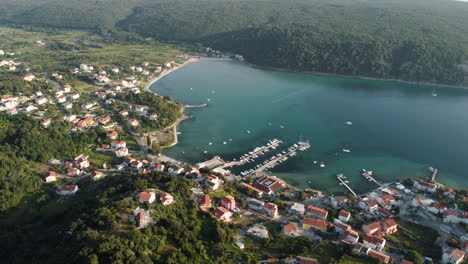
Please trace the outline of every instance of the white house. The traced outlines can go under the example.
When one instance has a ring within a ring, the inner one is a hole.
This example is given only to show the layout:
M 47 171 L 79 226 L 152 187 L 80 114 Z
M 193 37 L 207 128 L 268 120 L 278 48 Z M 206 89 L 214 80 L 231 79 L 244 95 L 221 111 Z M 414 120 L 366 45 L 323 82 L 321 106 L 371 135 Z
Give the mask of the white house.
M 448 223 L 455 223 L 457 224 L 464 220 L 461 218 L 459 213 L 455 211 L 448 211 L 444 213 L 443 222 Z
M 114 151 L 115 156 L 118 157 L 122 157 L 127 156 L 129 155 L 128 148 L 124 147 L 121 147 Z
M 184 172 L 184 168 L 180 166 L 176 165 L 171 167 L 168 170 L 169 173 L 175 175 L 179 175 L 183 173 Z
M 41 105 L 47 103 L 48 99 L 47 101 L 47 98 L 43 97 L 37 97 L 39 98 L 35 98 L 35 102 L 36 104 Z
M 458 264 L 462 262 L 465 256 L 465 252 L 462 251 L 462 250 L 455 248 L 456 249 L 450 248 L 448 248 L 443 254 L 442 259 L 442 263 L 445 263 Z
M 165 206 L 169 205 L 175 202 L 173 197 L 172 195 L 168 193 L 164 193 L 160 198 L 162 204 Z
M 72 109 L 73 107 L 73 103 L 65 103 L 61 105 L 65 108 L 63 109 Z
M 372 213 L 376 211 L 378 209 L 378 205 L 377 201 L 376 201 L 372 199 L 365 198 L 361 200 L 358 205 L 359 205 L 359 207 Z
M 247 206 L 252 209 L 256 211 L 262 211 L 263 208 L 265 204 L 264 202 L 253 198 L 247 198 Z
M 153 192 L 141 192 L 139 195 L 138 200 L 140 203 L 144 203 L 148 202 L 149 203 L 153 203 L 155 201 L 156 197 L 155 193 Z
M 74 93 L 70 95 L 70 98 L 74 100 L 79 99 L 80 98 L 80 94 L 78 93 Z
M 359 234 L 355 231 L 351 229 L 345 232 L 343 237 L 344 239 L 345 240 L 354 244 L 359 242 Z
M 342 210 L 339 212 L 338 219 L 343 222 L 348 222 L 350 220 L 351 214 L 350 212 L 343 210 Z
M 380 251 L 385 247 L 386 240 L 383 238 L 378 237 L 370 235 L 368 235 L 364 238 L 363 243 L 366 247 L 367 247 Z
M 112 141 L 111 143 L 111 147 L 114 148 L 118 149 L 119 148 L 126 147 L 126 142 L 124 141 Z
M 58 194 L 61 195 L 74 195 L 79 189 L 77 185 L 65 185 L 67 186 L 60 187 L 57 191 Z
M 53 182 L 55 181 L 60 177 L 59 174 L 54 171 L 48 171 L 50 172 L 46 175 L 45 180 L 46 183 Z
M 437 189 L 437 185 L 435 184 L 430 183 L 419 179 L 415 179 L 413 183 L 413 188 L 420 190 L 427 191 L 432 193 L 436 191 Z
M 305 207 L 304 204 L 297 203 L 293 203 L 288 211 L 292 214 L 298 215 L 299 216 L 304 215 L 305 211 Z

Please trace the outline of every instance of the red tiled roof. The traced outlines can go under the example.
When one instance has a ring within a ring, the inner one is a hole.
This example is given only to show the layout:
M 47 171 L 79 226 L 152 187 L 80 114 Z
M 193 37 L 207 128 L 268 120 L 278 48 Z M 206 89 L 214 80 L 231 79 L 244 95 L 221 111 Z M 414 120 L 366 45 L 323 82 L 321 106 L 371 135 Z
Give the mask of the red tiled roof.
M 317 215 L 321 217 L 327 217 L 328 213 L 328 211 L 324 209 L 318 207 L 310 206 L 307 208 L 307 212 L 311 213 L 312 214 Z
M 67 185 L 69 186 L 65 186 L 60 189 L 60 190 L 65 191 L 71 191 L 76 190 L 74 189 L 78 186 L 74 185 Z
M 377 251 L 370 249 L 368 253 L 368 255 L 372 256 L 373 257 L 377 258 L 381 261 L 384 262 L 389 258 L 388 256 L 381 253 Z
M 277 205 L 272 203 L 266 203 L 264 206 L 264 208 L 271 210 L 275 210 L 277 209 Z
M 263 193 L 263 191 L 259 189 L 254 187 L 251 185 L 246 183 L 242 183 L 243 186 L 252 190 L 256 192 L 257 193 Z
M 375 245 L 380 244 L 382 244 L 385 240 L 385 239 L 370 235 L 367 235 L 364 239 L 364 241 Z
M 458 260 L 463 258 L 465 254 L 463 251 L 457 248 L 456 248 L 451 252 L 451 257 L 452 255 L 453 259 Z
M 419 179 L 415 179 L 415 181 L 416 181 L 421 185 L 428 188 L 433 189 L 437 186 L 436 185 L 425 181 Z
M 147 192 L 141 192 L 139 198 L 139 200 L 145 201 L 149 201 L 152 195 L 151 193 Z
M 346 237 L 350 236 L 356 238 L 359 236 L 357 232 L 351 229 L 347 230 L 346 231 L 344 234 L 344 237 Z
M 370 207 L 378 206 L 378 205 L 377 201 L 370 199 L 368 200 L 366 200 L 366 204 Z
M 304 218 L 303 223 L 314 227 L 321 228 L 325 229 L 328 228 L 328 223 L 325 221 L 320 219 L 316 219 Z
M 319 264 L 319 263 L 316 259 L 312 258 L 302 257 L 301 256 L 297 256 L 296 261 L 296 263 L 301 264 Z
M 340 216 L 347 218 L 350 217 L 351 213 L 350 215 L 350 212 L 343 210 L 342 209 L 339 213 L 339 217 Z
M 217 207 L 214 213 L 214 215 L 218 218 L 222 217 L 225 214 L 230 212 L 229 210 L 221 206 Z
M 139 212 L 138 214 L 138 218 L 140 221 L 145 219 L 145 215 L 144 212 Z
M 221 201 L 225 203 L 228 203 L 235 202 L 235 201 L 234 197 L 233 197 L 229 195 L 225 195 L 227 196 L 222 197 Z
M 297 225 L 296 223 L 291 222 L 289 223 L 283 227 L 283 231 L 288 232 L 296 232 L 298 230 Z
M 58 173 L 57 173 L 54 171 L 49 171 L 49 172 L 48 176 L 53 176 L 58 177 L 59 176 Z
M 198 201 L 200 205 L 201 206 L 211 206 L 211 198 L 210 196 L 205 194 L 206 195 L 202 195 L 198 200 Z

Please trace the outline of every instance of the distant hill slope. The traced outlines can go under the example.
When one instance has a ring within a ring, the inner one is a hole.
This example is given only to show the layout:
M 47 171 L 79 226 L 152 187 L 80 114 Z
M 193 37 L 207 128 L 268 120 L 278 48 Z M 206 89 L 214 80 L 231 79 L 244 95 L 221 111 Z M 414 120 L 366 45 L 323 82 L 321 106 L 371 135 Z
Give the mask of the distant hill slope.
M 414 0 L 410 1 L 396 0 L 365 1 L 353 0 L 346 1 L 338 0 L 281 1 L 277 0 L 252 1 L 214 0 L 187 1 L 145 0 L 128 1 L 118 0 L 82 1 L 36 0 L 1 1 L 0 14 L 3 23 L 26 25 L 38 25 L 50 27 L 94 29 L 104 32 L 120 30 L 169 41 L 200 42 L 213 47 L 242 54 L 252 63 L 295 70 L 358 75 L 383 78 L 399 78 L 404 80 L 438 82 L 449 84 L 464 84 L 466 78 L 458 65 L 468 56 L 468 4 L 449 0 Z

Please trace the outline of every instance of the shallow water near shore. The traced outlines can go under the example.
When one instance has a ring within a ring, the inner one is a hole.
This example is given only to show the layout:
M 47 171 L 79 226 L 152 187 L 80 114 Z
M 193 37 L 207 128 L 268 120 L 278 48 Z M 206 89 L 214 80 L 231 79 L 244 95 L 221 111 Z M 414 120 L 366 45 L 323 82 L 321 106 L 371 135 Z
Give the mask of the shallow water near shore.
M 272 169 L 271 173 L 300 188 L 312 187 L 330 193 L 345 192 L 344 187 L 339 185 L 335 175 L 340 172 L 348 176 L 351 187 L 361 193 L 377 186 L 361 177 L 359 171 L 363 168 L 374 171 L 376 178 L 385 181 L 410 177 L 428 177 L 427 166 L 439 167 L 438 181 L 457 188 L 467 188 L 468 184 L 465 174 L 468 170 L 468 139 L 468 90 L 393 82 L 275 71 L 255 68 L 244 63 L 230 60 L 203 59 L 198 62 L 188 64 L 151 85 L 150 89 L 164 96 L 171 96 L 176 100 L 189 105 L 208 104 L 206 108 L 188 108 L 185 114 L 193 117 L 180 124 L 179 144 L 165 151 L 166 155 L 191 163 L 196 163 L 210 158 L 214 155 L 219 155 L 226 160 L 236 158 L 258 146 L 266 144 L 270 139 L 277 138 L 283 140 L 286 147 L 300 140 L 310 140 L 312 147 Z M 314 161 L 323 161 L 326 168 L 321 168 Z M 354 125 L 345 125 L 345 121 L 352 121 Z M 350 149 L 351 153 L 345 153 L 341 149 Z M 438 96 L 431 96 L 434 88 Z

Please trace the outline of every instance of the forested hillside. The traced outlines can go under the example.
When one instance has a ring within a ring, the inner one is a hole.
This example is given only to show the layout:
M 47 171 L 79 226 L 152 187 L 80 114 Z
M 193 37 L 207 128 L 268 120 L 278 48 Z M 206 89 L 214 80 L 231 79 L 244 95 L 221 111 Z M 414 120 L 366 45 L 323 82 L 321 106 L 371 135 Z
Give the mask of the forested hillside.
M 468 3 L 445 0 L 428 0 L 340 1 L 336 0 L 284 1 L 269 0 L 261 1 L 215 1 L 211 0 L 191 1 L 139 0 L 135 1 L 109 0 L 92 1 L 26 0 L 1 0 L 0 15 L 2 23 L 17 26 L 27 26 L 36 25 L 49 27 L 91 29 L 124 40 L 129 38 L 130 32 L 166 41 L 181 41 L 204 44 L 218 49 L 240 53 L 249 61 L 256 64 L 303 71 L 313 71 L 353 75 L 455 84 L 464 84 L 466 78 L 458 65 L 465 63 L 468 52 Z

